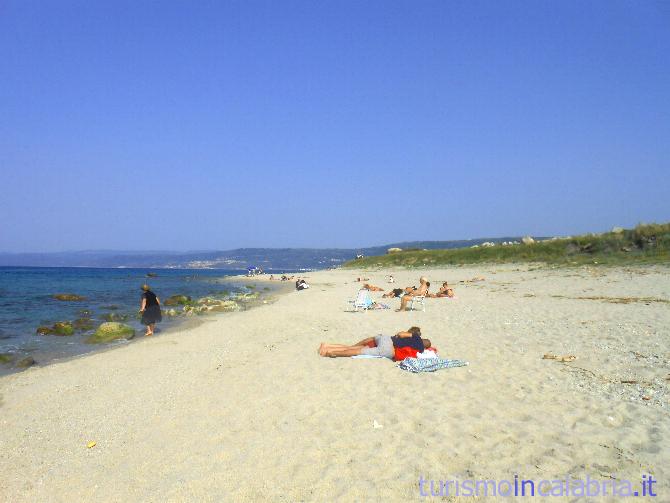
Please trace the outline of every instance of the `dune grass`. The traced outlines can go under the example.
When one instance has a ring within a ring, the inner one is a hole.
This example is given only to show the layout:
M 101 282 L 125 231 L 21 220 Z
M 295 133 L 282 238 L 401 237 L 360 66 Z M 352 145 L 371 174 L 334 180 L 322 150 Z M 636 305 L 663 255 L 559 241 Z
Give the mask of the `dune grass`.
M 642 224 L 632 229 L 626 229 L 621 232 L 611 232 L 600 234 L 590 234 L 574 237 L 546 240 L 527 245 L 521 244 L 517 245 L 437 250 L 404 251 L 380 256 L 372 256 L 346 262 L 343 267 L 357 268 L 380 267 L 412 267 L 485 263 L 512 263 L 535 262 L 560 265 L 576 265 L 589 264 L 612 265 L 670 263 L 670 222 L 662 224 Z

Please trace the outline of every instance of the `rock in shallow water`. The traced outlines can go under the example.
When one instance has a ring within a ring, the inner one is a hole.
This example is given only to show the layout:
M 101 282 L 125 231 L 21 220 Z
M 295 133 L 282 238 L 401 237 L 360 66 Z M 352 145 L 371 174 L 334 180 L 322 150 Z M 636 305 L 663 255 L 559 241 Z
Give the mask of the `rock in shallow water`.
M 16 367 L 21 368 L 27 368 L 35 364 L 36 362 L 33 357 L 25 357 L 16 363 Z
M 72 324 L 73 328 L 78 331 L 86 331 L 94 329 L 94 323 L 92 319 L 88 318 L 79 318 L 74 320 Z
M 99 343 L 110 342 L 119 339 L 132 339 L 135 333 L 134 329 L 128 325 L 116 322 L 107 322 L 100 325 L 94 334 L 89 337 L 86 341 L 88 343 Z
M 101 319 L 108 322 L 118 322 L 127 321 L 129 317 L 127 314 L 116 313 L 114 312 L 112 313 L 105 313 L 100 316 L 100 320 Z
M 81 301 L 85 300 L 85 297 L 76 294 L 68 293 L 57 293 L 59 294 L 54 294 L 52 297 L 57 300 L 64 301 Z
M 14 356 L 10 353 L 0 353 L 0 363 L 10 363 L 14 360 Z
M 191 297 L 183 295 L 174 295 L 166 299 L 164 303 L 166 306 L 185 305 L 189 304 L 192 300 Z
M 52 330 L 55 335 L 64 336 L 70 336 L 74 334 L 74 329 L 72 323 L 68 322 L 58 322 L 53 325 Z

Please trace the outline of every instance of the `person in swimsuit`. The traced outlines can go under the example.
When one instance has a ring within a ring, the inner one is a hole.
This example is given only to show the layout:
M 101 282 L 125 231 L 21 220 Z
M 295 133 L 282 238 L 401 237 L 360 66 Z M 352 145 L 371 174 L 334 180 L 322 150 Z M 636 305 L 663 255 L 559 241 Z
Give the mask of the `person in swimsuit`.
M 375 337 L 366 338 L 353 345 L 335 344 L 322 343 L 319 348 L 319 355 L 326 357 L 348 357 L 360 355 L 380 356 L 393 359 L 395 352 L 395 348 L 410 347 L 422 353 L 426 348 L 432 347 L 430 339 L 421 339 L 421 332 L 419 327 L 411 327 L 406 331 L 400 331 L 394 336 L 379 335 Z M 375 347 L 370 347 L 373 342 Z
M 407 305 L 411 298 L 415 296 L 425 296 L 428 291 L 428 280 L 424 275 L 420 279 L 420 287 L 417 289 L 402 296 L 400 308 L 396 310 L 396 312 L 403 311 L 407 311 Z
M 397 298 L 401 297 L 406 294 L 408 294 L 416 290 L 416 287 L 407 287 L 404 289 L 398 288 L 394 289 L 383 295 L 381 296 L 384 298 Z
M 452 288 L 447 284 L 449 283 L 445 281 L 437 293 L 430 295 L 426 295 L 435 298 L 454 297 L 454 292 Z
M 365 283 L 362 288 L 362 289 L 366 289 L 370 291 L 383 291 L 383 288 L 372 285 L 368 283 Z
M 152 336 L 154 332 L 155 323 L 162 321 L 162 318 L 159 298 L 152 292 L 147 284 L 142 285 L 143 293 L 141 299 L 140 313 L 142 314 L 141 322 L 147 327 L 146 329 L 145 336 Z

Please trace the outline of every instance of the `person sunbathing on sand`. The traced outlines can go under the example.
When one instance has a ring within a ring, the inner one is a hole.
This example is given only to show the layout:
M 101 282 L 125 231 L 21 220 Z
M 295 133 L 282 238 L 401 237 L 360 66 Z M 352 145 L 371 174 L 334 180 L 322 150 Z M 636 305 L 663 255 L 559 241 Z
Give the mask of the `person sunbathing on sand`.
M 397 288 L 390 291 L 381 296 L 384 298 L 398 298 L 415 290 L 416 290 L 416 287 L 406 287 L 405 289 Z
M 383 288 L 372 285 L 368 284 L 370 283 L 365 283 L 362 288 L 362 289 L 366 289 L 370 291 L 383 291 Z
M 424 275 L 420 279 L 420 287 L 410 292 L 405 294 L 401 299 L 401 303 L 400 308 L 395 311 L 407 311 L 407 305 L 411 298 L 417 296 L 424 296 L 427 294 L 429 285 L 428 280 Z
M 454 297 L 454 293 L 453 289 L 449 286 L 447 282 L 445 281 L 437 293 L 433 294 L 427 294 L 427 297 L 436 298 L 442 298 L 447 297 L 451 298 Z
M 348 357 L 360 355 L 379 356 L 393 359 L 395 352 L 395 348 L 410 347 L 422 353 L 426 348 L 431 348 L 431 340 L 421 338 L 421 332 L 419 327 L 411 327 L 406 331 L 400 331 L 394 337 L 381 335 L 364 339 L 353 345 L 335 344 L 322 343 L 319 348 L 319 355 L 326 357 Z M 374 343 L 374 347 L 370 346 Z

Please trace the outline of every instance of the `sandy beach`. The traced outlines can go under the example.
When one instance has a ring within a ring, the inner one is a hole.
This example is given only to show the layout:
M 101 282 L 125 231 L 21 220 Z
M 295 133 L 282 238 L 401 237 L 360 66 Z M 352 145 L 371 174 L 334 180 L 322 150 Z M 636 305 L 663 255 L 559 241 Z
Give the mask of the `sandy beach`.
M 136 501 L 153 502 L 212 501 L 405 501 L 422 499 L 420 480 L 473 479 L 563 479 L 572 477 L 639 481 L 643 474 L 654 474 L 656 501 L 670 501 L 670 379 L 670 270 L 659 266 L 623 268 L 512 266 L 384 271 L 337 270 L 309 273 L 310 290 L 284 294 L 275 302 L 249 311 L 208 317 L 199 327 L 175 331 L 120 348 L 28 370 L 0 378 L 0 500 L 8 502 Z M 412 375 L 385 359 L 322 358 L 316 353 L 320 341 L 350 343 L 382 333 L 388 335 L 417 324 L 446 358 L 466 359 L 470 366 Z M 426 311 L 394 313 L 399 301 L 372 295 L 392 309 L 352 313 L 348 301 L 356 297 L 358 276 L 370 277 L 370 283 L 390 289 L 384 277 L 392 272 L 398 286 L 417 284 L 419 275 L 427 275 L 435 290 L 446 279 L 457 291 L 454 299 L 426 299 Z M 577 356 L 570 363 L 541 358 L 545 354 Z M 449 496 L 445 501 L 469 501 L 473 498 Z M 485 281 L 467 282 L 480 275 Z

